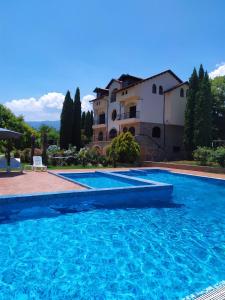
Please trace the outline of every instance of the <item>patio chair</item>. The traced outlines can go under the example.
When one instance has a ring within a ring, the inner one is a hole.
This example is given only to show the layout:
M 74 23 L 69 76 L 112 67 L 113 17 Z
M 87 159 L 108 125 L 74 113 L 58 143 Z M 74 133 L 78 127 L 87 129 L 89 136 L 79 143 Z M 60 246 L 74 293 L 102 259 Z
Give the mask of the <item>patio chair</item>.
M 0 170 L 3 171 L 7 171 L 8 169 L 7 161 L 4 155 L 2 156 L 0 156 Z
M 19 170 L 22 174 L 23 170 L 23 167 L 21 163 L 20 158 L 10 158 L 10 166 L 8 167 L 9 171 L 14 170 Z
M 42 171 L 47 171 L 47 166 L 43 165 L 42 161 L 42 157 L 40 156 L 33 156 L 33 165 L 32 167 L 33 171 L 41 170 Z

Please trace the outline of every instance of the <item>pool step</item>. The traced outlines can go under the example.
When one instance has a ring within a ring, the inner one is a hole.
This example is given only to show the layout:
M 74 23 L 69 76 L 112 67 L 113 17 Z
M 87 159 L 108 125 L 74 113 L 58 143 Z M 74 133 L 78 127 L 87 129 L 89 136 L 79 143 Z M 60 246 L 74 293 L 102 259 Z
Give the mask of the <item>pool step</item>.
M 210 291 L 194 299 L 199 300 L 225 300 L 225 285 L 223 285 Z

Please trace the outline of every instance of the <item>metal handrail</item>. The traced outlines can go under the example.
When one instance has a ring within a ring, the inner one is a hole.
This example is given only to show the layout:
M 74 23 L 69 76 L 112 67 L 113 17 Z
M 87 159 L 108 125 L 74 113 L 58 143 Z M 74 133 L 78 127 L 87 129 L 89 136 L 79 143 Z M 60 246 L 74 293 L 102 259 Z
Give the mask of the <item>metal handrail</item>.
M 117 120 L 121 120 L 133 118 L 140 118 L 140 111 L 136 111 L 134 112 L 129 112 L 123 113 L 118 115 Z

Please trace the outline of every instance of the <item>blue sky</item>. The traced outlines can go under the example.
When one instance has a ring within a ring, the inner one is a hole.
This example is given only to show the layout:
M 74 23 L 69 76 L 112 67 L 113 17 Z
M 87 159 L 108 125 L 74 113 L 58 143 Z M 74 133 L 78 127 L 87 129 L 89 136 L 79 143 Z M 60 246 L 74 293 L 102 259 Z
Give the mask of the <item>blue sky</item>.
M 105 86 L 112 77 L 117 77 L 122 73 L 129 73 L 134 75 L 146 77 L 170 68 L 183 80 L 187 80 L 194 66 L 198 66 L 201 62 L 209 72 L 215 71 L 219 74 L 225 74 L 225 0 L 219 0 L 122 0 L 109 1 L 99 0 L 84 0 L 80 1 L 68 0 L 48 0 L 44 1 L 28 0 L 0 1 L 0 103 L 5 103 L 17 114 L 23 113 L 26 120 L 58 119 L 63 96 L 68 89 L 74 94 L 76 86 L 80 87 L 83 100 L 83 108 L 87 110 L 87 104 L 96 86 Z

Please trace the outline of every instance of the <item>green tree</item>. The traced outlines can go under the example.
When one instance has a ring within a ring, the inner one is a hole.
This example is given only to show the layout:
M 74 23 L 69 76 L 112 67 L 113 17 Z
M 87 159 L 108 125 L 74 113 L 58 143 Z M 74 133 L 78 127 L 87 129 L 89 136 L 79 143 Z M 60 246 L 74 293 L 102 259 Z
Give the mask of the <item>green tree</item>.
M 211 88 L 213 104 L 213 114 L 212 119 L 213 117 L 213 139 L 216 140 L 220 139 L 225 140 L 225 76 L 219 76 L 221 77 L 217 77 L 212 80 L 211 81 Z
M 122 133 L 118 136 L 113 139 L 111 144 L 108 149 L 107 152 L 110 158 L 112 158 L 113 162 L 116 160 L 123 163 L 131 163 L 135 162 L 138 158 L 140 154 L 140 147 L 138 143 L 136 142 L 134 138 L 130 132 L 125 132 L 127 133 Z
M 22 149 L 27 148 L 31 146 L 31 136 L 33 135 L 37 135 L 37 131 L 32 128 L 24 121 L 23 116 L 16 117 L 10 110 L 10 109 L 6 108 L 4 105 L 0 104 L 0 127 L 9 129 L 20 132 L 22 134 L 21 138 L 12 142 L 13 146 L 17 149 Z M 3 143 L 2 141 L 1 144 Z
M 197 98 L 196 104 L 195 107 L 195 122 L 194 137 L 194 141 L 195 147 L 200 146 L 209 146 L 212 139 L 212 102 L 211 87 L 209 79 L 207 72 L 205 72 L 204 77 L 199 83 L 199 87 L 196 98 Z
M 86 112 L 84 111 L 82 112 L 81 123 L 81 128 L 82 130 L 85 129 L 85 124 L 86 116 Z
M 63 149 L 68 149 L 69 145 L 72 141 L 72 135 L 73 115 L 73 101 L 71 98 L 70 93 L 71 92 L 67 91 L 63 105 L 62 111 L 61 114 L 60 133 L 60 148 Z
M 93 122 L 93 117 L 90 111 L 89 110 L 86 114 L 85 125 L 85 134 L 88 139 L 90 139 L 92 136 L 93 132 L 92 128 Z
M 189 80 L 189 88 L 188 92 L 186 109 L 185 114 L 184 138 L 184 145 L 188 155 L 190 157 L 195 147 L 194 146 L 194 125 L 195 120 L 194 119 L 195 111 L 196 97 L 198 90 L 198 75 L 196 69 L 194 68 L 193 72 Z
M 199 69 L 198 76 L 200 82 L 204 79 L 205 75 L 205 72 L 202 64 L 201 64 Z
M 73 120 L 72 139 L 72 144 L 79 150 L 81 147 L 81 107 L 80 94 L 80 90 L 78 87 L 76 90 L 73 107 Z
M 48 142 L 48 135 L 51 129 L 50 127 L 46 125 L 42 125 L 39 130 L 40 130 L 41 137 L 42 153 L 43 163 L 46 164 L 47 164 L 48 160 L 47 154 Z

